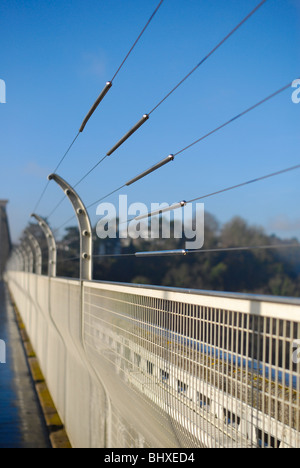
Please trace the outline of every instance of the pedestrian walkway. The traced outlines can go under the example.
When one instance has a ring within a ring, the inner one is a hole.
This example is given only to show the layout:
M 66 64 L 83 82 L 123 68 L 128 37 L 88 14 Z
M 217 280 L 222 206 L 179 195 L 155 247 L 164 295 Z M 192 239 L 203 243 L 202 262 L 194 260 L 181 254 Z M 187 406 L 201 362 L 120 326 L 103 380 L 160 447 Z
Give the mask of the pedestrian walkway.
M 44 421 L 38 400 L 29 371 L 14 312 L 6 285 L 0 281 L 0 340 L 4 340 L 6 347 L 6 363 L 0 365 L 0 448 L 51 448 L 46 427 Z

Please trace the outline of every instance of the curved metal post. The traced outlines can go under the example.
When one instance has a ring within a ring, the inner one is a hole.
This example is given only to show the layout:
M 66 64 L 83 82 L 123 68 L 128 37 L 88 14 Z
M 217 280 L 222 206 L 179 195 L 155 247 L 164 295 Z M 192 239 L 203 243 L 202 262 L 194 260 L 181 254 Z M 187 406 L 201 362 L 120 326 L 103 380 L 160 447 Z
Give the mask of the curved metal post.
M 57 248 L 55 239 L 53 234 L 49 226 L 45 221 L 44 219 L 39 216 L 35 214 L 30 215 L 37 220 L 39 225 L 44 233 L 45 236 L 47 240 L 48 248 L 48 275 L 51 277 L 56 277 L 57 255 Z
M 19 245 L 16 249 L 17 254 L 19 258 L 19 271 L 25 271 L 25 259 L 24 254 L 21 247 Z
M 6 267 L 6 271 L 16 271 L 19 269 L 20 265 L 20 260 L 18 252 L 16 248 L 14 248 L 10 257 L 10 258 L 7 263 Z
M 26 249 L 25 248 L 24 243 L 20 244 L 20 250 L 22 253 L 24 260 L 24 272 L 27 273 L 29 272 L 29 262 L 28 253 Z
M 33 273 L 34 263 L 34 256 L 32 248 L 30 244 L 26 238 L 23 242 L 24 248 L 26 250 L 28 261 L 28 267 L 27 271 L 30 273 Z
M 17 261 L 16 255 L 15 251 L 13 251 L 10 256 L 6 264 L 5 270 L 5 274 L 6 273 L 10 271 L 13 271 L 14 267 L 16 270 L 16 266 L 15 265 Z
M 26 234 L 34 252 L 35 262 L 35 273 L 38 275 L 42 275 L 42 252 L 39 244 L 37 240 L 28 229 L 27 231 L 26 229 L 25 234 Z
M 13 266 L 15 269 L 15 271 L 21 271 L 23 264 L 23 258 L 18 248 L 16 247 L 15 246 L 13 253 L 14 262 Z
M 84 204 L 76 192 L 66 181 L 56 174 L 52 174 L 47 178 L 50 180 L 54 180 L 61 188 L 69 199 L 74 209 L 78 221 L 80 233 L 80 280 L 92 280 L 92 230 L 89 216 Z

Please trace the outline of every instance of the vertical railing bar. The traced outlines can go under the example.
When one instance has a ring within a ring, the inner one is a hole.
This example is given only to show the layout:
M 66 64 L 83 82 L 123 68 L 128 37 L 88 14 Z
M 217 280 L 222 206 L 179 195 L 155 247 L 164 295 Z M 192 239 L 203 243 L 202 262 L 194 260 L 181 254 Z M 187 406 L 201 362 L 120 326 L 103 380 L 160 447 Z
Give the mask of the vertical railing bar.
M 234 350 L 235 344 L 234 338 L 235 332 L 235 312 L 231 310 L 230 314 L 231 318 L 230 330 L 231 328 L 230 339 L 230 363 L 231 361 L 230 370 L 230 380 L 231 384 L 230 389 L 230 410 L 231 422 L 230 431 L 228 431 L 229 437 L 231 437 L 231 445 L 234 449 L 234 443 L 233 439 L 234 433 L 234 426 L 233 422 L 234 408 L 235 398 L 234 394 L 235 388 L 235 362 L 234 364 L 235 356 Z
M 218 369 L 217 371 L 219 361 L 216 342 L 217 338 L 217 311 L 215 307 L 211 307 L 211 315 L 211 348 L 213 351 L 213 377 L 211 383 L 211 390 L 209 396 L 208 396 L 210 401 L 216 401 L 217 389 L 216 380 L 218 376 Z M 217 438 L 216 430 L 217 432 L 216 424 L 213 424 L 211 430 L 215 441 Z
M 206 401 L 209 397 L 211 398 L 212 379 L 213 371 L 213 367 L 214 357 L 213 348 L 211 344 L 211 307 L 207 307 L 206 310 L 206 333 L 207 355 L 207 382 Z M 211 427 L 207 422 L 207 427 L 209 427 L 211 432 Z M 215 446 L 217 445 L 215 439 Z
M 150 375 L 151 369 L 151 355 L 153 352 L 153 328 L 151 320 L 151 313 L 149 309 L 150 308 L 146 308 L 147 314 L 147 320 L 149 332 L 148 333 L 148 344 L 147 363 L 147 385 L 148 389 L 151 388 L 151 373 Z
M 154 369 L 155 371 L 153 377 L 153 383 L 155 386 L 155 388 L 160 388 L 158 387 L 159 383 L 159 376 L 158 378 L 159 369 L 161 358 L 162 342 L 163 336 L 163 332 L 160 326 L 160 322 L 159 311 L 157 310 L 156 303 L 156 298 L 152 298 L 150 301 L 151 308 L 156 331 L 155 335 L 156 337 L 154 345 L 155 366 Z M 157 399 L 159 404 L 159 392 L 154 392 L 157 394 Z M 157 333 L 158 335 L 158 340 L 157 337 Z
M 290 385 L 291 385 L 290 398 L 290 425 L 291 429 L 290 434 L 292 433 L 292 427 L 297 431 L 298 437 L 295 442 L 299 448 L 300 437 L 299 428 L 297 428 L 297 420 L 299 423 L 300 415 L 300 402 L 298 382 L 299 380 L 299 368 L 297 373 L 297 368 L 296 361 L 294 364 L 293 359 L 290 359 L 291 363 L 290 365 L 291 369 L 291 377 L 292 381 Z M 299 328 L 299 323 L 292 322 L 291 333 L 291 345 L 290 350 L 293 351 L 294 338 L 300 337 Z M 296 376 L 295 399 L 295 404 L 293 404 L 293 383 L 294 375 Z M 293 410 L 295 415 L 295 425 L 293 418 Z
M 252 418 L 253 418 L 251 423 L 252 433 L 254 428 L 254 423 L 256 427 L 257 413 L 255 409 L 255 397 L 254 393 L 255 391 L 254 387 L 255 377 L 255 357 L 254 353 L 255 345 L 255 316 L 251 314 L 251 325 L 252 327 L 250 331 L 251 335 L 251 398 L 252 414 Z M 256 430 L 255 428 L 255 435 L 254 433 L 256 447 L 257 447 L 257 443 Z
M 280 340 L 280 336 L 279 319 L 276 319 L 276 383 L 275 390 L 276 388 L 275 405 L 275 419 L 277 422 L 279 415 L 279 366 L 279 357 L 280 349 L 279 351 Z M 269 439 L 269 446 L 271 446 L 270 441 Z M 270 438 L 270 433 L 269 436 Z
M 244 399 L 244 394 L 246 391 L 247 382 L 246 379 L 246 374 L 244 370 L 243 360 L 244 360 L 245 353 L 244 348 L 245 350 L 245 344 L 244 340 L 245 336 L 245 329 L 244 325 L 245 317 L 244 313 L 240 313 L 241 323 L 241 344 L 240 348 L 241 352 L 241 404 L 241 422 L 240 439 L 242 443 L 243 438 L 243 436 L 247 442 L 247 421 L 245 420 Z M 247 362 L 247 357 L 246 360 Z M 246 404 L 245 407 L 247 406 Z
M 255 416 L 255 429 L 257 434 L 258 426 L 258 421 L 259 417 L 258 410 L 258 383 L 259 361 L 259 347 L 258 343 L 259 335 L 258 331 L 260 323 L 260 317 L 253 314 L 253 346 L 252 351 L 253 361 L 252 380 L 253 390 L 252 394 L 253 400 L 253 405 Z M 264 448 L 264 444 L 262 444 L 262 448 Z M 255 354 L 255 350 L 257 350 L 256 352 Z
M 232 398 L 230 394 L 231 384 L 230 367 L 231 367 L 229 363 L 230 362 L 229 355 L 231 351 L 230 348 L 230 327 L 231 329 L 230 323 L 231 313 L 228 309 L 226 312 L 226 348 L 225 352 L 227 357 L 226 364 L 226 375 L 227 379 L 226 390 L 226 410 L 228 413 L 228 408 L 231 408 L 230 405 Z M 228 441 L 227 432 L 227 421 L 225 426 L 226 432 L 226 436 L 224 430 L 224 436 Z M 226 420 L 227 418 L 227 413 L 226 415 Z M 224 415 L 224 410 L 223 413 Z
M 241 386 L 242 370 L 242 366 L 241 361 L 238 361 L 242 358 L 241 345 L 241 325 L 240 327 L 241 312 L 237 312 L 236 317 L 237 322 L 236 323 L 237 328 L 236 335 L 236 406 L 237 412 L 236 416 L 237 420 L 236 437 L 236 442 L 237 448 L 243 446 L 243 443 L 241 435 L 242 413 L 242 390 Z M 238 412 L 238 407 L 240 409 Z
M 158 351 L 156 354 L 157 358 L 157 374 L 156 379 L 158 383 L 158 399 L 161 403 L 164 401 L 162 392 L 161 377 L 161 369 L 164 365 L 164 337 L 166 333 L 166 330 L 164 326 L 164 313 L 162 309 L 161 312 L 158 308 L 157 298 L 153 298 L 153 304 L 155 312 L 156 319 L 156 323 L 159 331 L 160 338 L 159 342 Z M 163 404 L 164 411 L 165 410 L 164 403 Z
M 194 358 L 194 307 L 193 303 L 188 305 L 189 329 L 189 357 L 190 379 L 190 383 L 191 387 L 190 394 L 190 418 L 192 431 L 193 443 L 194 446 L 197 442 L 198 438 L 197 434 L 196 417 L 196 411 L 195 400 L 197 392 L 197 383 L 195 379 Z
M 159 303 L 158 298 L 154 298 L 150 299 L 149 304 L 152 310 L 153 315 L 155 324 L 157 331 L 157 343 L 155 357 L 156 361 L 155 365 L 157 369 L 155 375 L 155 385 L 157 389 L 157 398 L 159 406 L 163 408 L 163 411 L 165 411 L 165 404 L 163 392 L 163 388 L 161 376 L 161 370 L 164 366 L 164 359 L 165 353 L 163 339 L 164 334 L 165 334 L 163 322 L 163 311 L 159 307 Z
M 265 405 L 266 383 L 267 376 L 266 375 L 266 365 L 265 367 L 266 359 L 266 317 L 263 317 L 263 340 L 262 359 L 262 363 L 263 367 L 262 374 L 262 406 L 261 410 L 262 414 L 262 430 L 263 434 L 264 434 L 266 430 L 265 425 L 267 419 L 270 426 L 271 421 L 270 416 L 268 418 L 266 415 Z
M 237 354 L 236 350 L 238 338 L 237 333 L 237 327 L 236 323 L 237 317 L 237 312 L 233 311 L 232 314 L 232 346 L 231 344 L 232 350 L 233 363 L 232 382 L 232 412 L 231 416 L 232 420 L 232 448 L 238 448 L 236 445 L 236 440 L 237 429 L 236 431 L 238 414 L 237 395 L 237 370 L 238 372 L 237 363 Z
M 212 372 L 211 379 L 210 392 L 208 396 L 207 394 L 207 398 L 212 399 L 213 396 L 215 401 L 215 382 L 216 364 L 217 362 L 215 348 L 215 308 L 210 308 L 210 347 L 212 351 Z M 215 433 L 215 429 L 211 427 L 211 431 Z
M 297 446 L 299 447 L 300 443 L 300 396 L 300 360 L 298 357 L 296 367 L 297 371 L 296 376 L 296 406 L 295 410 L 296 412 L 296 428 L 298 440 L 298 442 Z M 300 340 L 300 325 L 298 321 L 297 325 L 297 329 L 298 333 L 297 334 L 298 340 Z
M 183 367 L 184 359 L 182 359 L 183 350 L 182 341 L 182 303 L 177 302 L 178 311 L 179 325 L 179 351 L 178 355 L 179 361 L 179 376 L 180 386 L 183 381 Z M 182 396 L 181 391 L 180 391 L 178 400 L 179 404 L 180 423 L 183 427 L 184 423 L 184 417 L 185 419 L 184 411 L 181 410 L 183 409 Z
M 224 375 L 225 370 L 224 365 L 224 355 L 223 351 L 224 347 L 224 311 L 223 309 L 219 309 L 219 350 L 218 348 L 219 356 L 219 371 L 220 369 L 219 376 L 219 391 L 221 391 L 221 400 L 218 404 L 218 416 L 220 416 L 220 405 L 224 406 L 224 386 L 225 382 Z M 218 428 L 219 439 L 221 442 L 221 434 L 222 434 L 219 427 Z
M 166 371 L 164 384 L 162 385 L 163 391 L 162 389 L 162 394 L 164 399 L 165 409 L 166 413 L 168 410 L 168 398 L 170 373 L 169 366 L 169 353 L 170 329 L 170 320 L 169 311 L 167 307 L 162 307 L 160 298 L 158 300 L 158 307 L 163 311 L 164 317 L 165 338 L 164 341 L 164 352 L 162 361 L 163 367 L 163 371 Z
M 186 408 L 187 414 L 187 431 L 191 433 L 192 435 L 193 429 L 191 425 L 191 412 L 190 397 L 192 390 L 191 380 L 190 367 L 190 357 L 189 334 L 189 305 L 185 303 L 184 306 L 185 311 L 184 318 L 185 325 L 186 349 L 186 364 L 187 386 L 187 405 L 186 403 L 187 410 Z M 187 433 L 187 440 L 189 439 L 189 435 Z
M 164 325 L 164 312 L 159 310 L 157 306 L 157 298 L 153 298 L 152 302 L 153 302 L 155 321 L 156 326 L 158 330 L 159 335 L 158 340 L 157 352 L 155 353 L 157 361 L 157 372 L 156 376 L 158 392 L 157 391 L 159 401 L 163 402 L 162 388 L 161 381 L 161 369 L 164 364 L 164 338 L 166 331 Z M 164 409 L 164 403 L 163 406 Z
M 285 403 L 286 381 L 286 345 L 287 325 L 287 321 L 282 319 L 282 347 L 281 345 L 282 359 L 281 365 L 282 373 L 281 396 L 279 403 L 279 410 L 281 402 L 281 422 L 280 420 L 280 416 L 278 421 L 276 421 L 275 428 L 275 449 L 280 441 L 279 436 L 279 430 L 278 423 L 281 425 L 285 425 L 286 418 L 285 417 Z M 289 386 L 290 389 L 290 383 Z
M 196 359 L 196 354 L 195 350 L 196 342 L 195 343 L 196 337 L 195 331 L 196 319 L 196 306 L 193 304 L 191 307 L 191 322 L 192 328 L 191 332 L 192 346 L 192 371 L 194 379 L 195 385 L 194 390 L 193 388 L 194 395 L 193 393 L 194 405 L 195 411 L 193 411 L 194 419 L 193 417 L 193 422 L 195 429 L 197 438 L 199 438 L 200 434 L 198 430 L 196 429 L 199 427 L 198 422 L 198 416 L 199 412 L 197 402 L 197 388 L 198 384 L 197 382 Z
M 206 365 L 206 377 L 207 387 L 206 396 L 207 398 L 209 394 L 210 396 L 210 391 L 212 383 L 211 381 L 212 375 L 212 363 L 213 361 L 212 350 L 210 342 L 210 307 L 206 307 L 206 327 L 205 340 L 207 348 L 207 352 L 206 354 L 207 358 Z
M 261 317 L 259 316 L 254 316 L 254 323 L 256 323 L 256 325 L 254 331 L 255 340 L 254 347 L 254 352 L 256 357 L 255 362 L 256 360 L 256 365 L 254 383 L 255 392 L 254 390 L 254 396 L 256 407 L 255 406 L 256 412 L 256 420 L 257 428 L 258 430 L 259 414 L 259 375 L 260 357 L 259 352 L 260 354 L 260 323 Z M 262 448 L 264 448 L 264 442 L 263 444 Z M 256 354 L 255 352 L 256 349 Z
M 151 329 L 150 336 L 150 344 L 149 357 L 148 362 L 149 360 L 149 367 L 148 371 L 149 381 L 148 389 L 151 390 L 153 383 L 154 365 L 153 361 L 153 357 L 155 354 L 155 330 L 154 319 L 152 311 L 149 307 L 145 307 L 148 311 L 149 317 L 150 331 Z M 139 301 L 141 301 L 141 298 L 139 298 Z M 154 396 L 154 400 L 155 402 L 155 398 Z
M 216 400 L 216 392 L 217 387 L 216 380 L 218 376 L 218 372 L 217 368 L 219 360 L 218 357 L 216 339 L 217 341 L 217 311 L 215 307 L 213 307 L 212 312 L 212 347 L 214 355 L 214 368 L 212 386 L 210 397 L 210 400 L 215 402 Z M 216 440 L 216 424 L 213 424 L 213 427 L 211 427 L 212 433 L 214 437 L 214 440 Z
M 266 370 L 266 363 L 261 359 L 262 351 L 262 333 L 263 329 L 264 317 L 260 316 L 258 317 L 257 340 L 257 398 L 257 409 L 258 421 L 259 419 L 259 413 L 262 412 L 262 417 L 263 425 L 265 422 L 265 414 L 261 411 L 262 406 L 262 402 L 264 397 L 263 393 L 260 391 L 261 383 L 264 377 Z M 262 376 L 261 378 L 260 371 L 262 367 Z
M 205 352 L 206 348 L 206 306 L 203 306 L 201 312 L 201 348 L 202 346 L 201 354 L 202 366 L 201 364 L 202 378 L 201 376 L 202 384 L 202 395 L 203 399 L 205 399 L 208 393 L 207 374 L 207 353 Z M 207 434 L 208 426 L 206 422 L 205 422 L 204 421 L 205 427 L 206 432 Z
M 187 385 L 186 378 L 185 379 L 186 357 L 185 337 L 184 316 L 184 305 L 181 301 L 180 304 L 180 324 L 181 346 L 181 381 L 183 385 L 183 395 L 181 395 L 181 400 L 180 398 L 182 411 L 181 410 L 182 420 L 182 425 L 184 428 L 183 432 L 184 436 L 184 440 L 185 438 L 186 431 L 187 413 L 186 404 L 185 398 L 186 398 L 184 385 L 188 386 Z
M 237 383 L 238 368 L 237 364 L 238 360 L 237 357 L 238 335 L 238 328 L 237 324 L 238 316 L 236 311 L 232 311 L 232 345 L 231 343 L 232 351 L 232 410 L 232 448 L 238 448 L 237 443 L 237 433 L 238 411 L 237 396 L 238 392 Z
M 176 377 L 176 413 L 180 414 L 180 401 L 179 386 L 178 381 L 180 381 L 181 372 L 180 365 L 180 316 L 179 303 L 175 301 L 176 319 L 176 368 L 177 372 Z
M 174 420 L 174 410 L 176 398 L 176 377 L 175 373 L 176 365 L 176 344 L 175 339 L 176 327 L 177 319 L 175 311 L 175 305 L 173 301 L 169 301 L 170 311 L 171 309 L 172 321 L 172 341 L 171 339 L 172 344 L 171 365 L 174 370 L 173 377 L 173 386 L 172 397 L 170 400 L 171 406 L 170 404 L 170 409 L 173 420 Z
M 289 384 L 288 395 L 286 401 L 287 401 L 288 409 L 288 413 L 289 435 L 289 440 L 291 440 L 292 434 L 292 421 L 293 407 L 292 403 L 293 395 L 293 363 L 291 357 L 288 362 Z M 287 333 L 287 339 L 289 352 L 291 353 L 292 349 L 292 343 L 294 328 L 294 324 L 291 320 L 291 322 L 289 322 L 289 336 Z M 284 428 L 283 433 L 282 442 L 282 446 L 284 446 L 285 442 L 286 432 L 287 432 Z
M 167 373 L 167 379 L 165 387 L 164 392 L 166 403 L 166 408 L 167 414 L 169 414 L 170 400 L 171 378 L 171 346 L 172 326 L 171 321 L 172 317 L 171 316 L 170 307 L 164 307 L 166 318 L 166 327 L 167 331 L 166 342 L 166 350 L 164 366 Z M 161 308 L 163 308 L 162 304 L 162 300 L 160 298 L 159 303 Z
M 250 437 L 250 442 L 251 448 L 253 445 L 252 425 L 253 421 L 253 412 L 251 396 L 249 390 L 249 380 L 252 373 L 252 368 L 250 373 L 249 370 L 249 361 L 251 362 L 251 355 L 250 357 L 251 352 L 250 347 L 250 316 L 248 313 L 245 318 L 246 326 L 245 331 L 246 329 L 246 370 L 245 379 L 246 385 L 245 389 L 246 397 L 246 426 L 247 436 Z M 250 424 L 250 434 L 248 434 L 249 426 Z M 250 409 L 250 415 L 248 414 Z M 253 364 L 251 363 L 251 368 Z
M 192 390 L 190 378 L 191 376 L 190 372 L 189 345 L 189 306 L 188 304 L 184 304 L 184 332 L 185 338 L 186 368 L 187 391 L 187 393 L 186 414 L 187 412 L 187 431 L 191 433 L 192 434 L 190 403 L 189 405 L 190 398 L 189 397 Z M 189 437 L 187 433 L 187 441 Z
M 175 340 L 176 322 L 176 318 L 174 310 L 174 305 L 173 301 L 169 302 L 170 310 L 171 310 L 172 326 L 172 332 L 171 336 L 172 350 L 171 357 L 170 366 L 172 366 L 172 369 L 175 369 L 175 355 L 176 347 Z M 175 400 L 174 393 L 174 389 L 172 395 L 171 393 L 170 402 L 170 408 L 171 416 L 173 419 L 174 409 L 174 404 Z M 175 379 L 175 370 L 174 372 L 173 379 Z M 175 384 L 174 380 L 173 381 Z M 176 384 L 175 387 L 176 389 Z
M 234 311 L 234 333 L 233 338 L 234 340 L 233 345 L 235 357 L 234 372 L 233 380 L 235 389 L 234 394 L 235 411 L 234 432 L 234 436 L 235 448 L 238 448 L 238 430 L 239 426 L 238 422 L 239 418 L 238 405 L 238 378 L 239 370 L 238 361 L 239 351 L 238 347 L 239 339 L 239 313 Z
M 269 364 L 270 368 L 273 368 L 273 344 L 274 340 L 273 335 L 274 325 L 273 318 L 271 318 L 270 321 L 270 335 L 269 354 Z M 272 374 L 270 378 L 269 389 L 269 405 L 268 411 L 270 419 L 272 416 L 272 403 L 273 397 L 272 393 L 273 381 Z
M 184 389 L 184 385 L 185 377 L 184 379 L 185 359 L 185 354 L 184 337 L 183 314 L 183 305 L 181 301 L 179 304 L 179 317 L 180 323 L 179 327 L 180 345 L 180 381 L 182 385 L 183 391 Z M 186 416 L 186 407 L 184 404 L 184 391 L 183 394 L 180 394 L 180 407 L 181 423 L 183 427 L 185 426 Z M 184 427 L 183 433 L 185 434 L 185 429 Z
M 224 364 L 223 345 L 224 347 L 224 311 L 223 309 L 219 309 L 219 340 L 218 344 L 219 362 L 219 370 L 218 374 L 219 382 L 219 392 L 221 392 L 222 398 L 220 402 L 218 402 L 218 417 L 220 420 L 220 405 L 224 406 L 224 382 L 225 384 L 224 373 L 225 369 Z M 220 440 L 221 442 L 221 430 L 219 424 L 217 429 L 219 441 Z

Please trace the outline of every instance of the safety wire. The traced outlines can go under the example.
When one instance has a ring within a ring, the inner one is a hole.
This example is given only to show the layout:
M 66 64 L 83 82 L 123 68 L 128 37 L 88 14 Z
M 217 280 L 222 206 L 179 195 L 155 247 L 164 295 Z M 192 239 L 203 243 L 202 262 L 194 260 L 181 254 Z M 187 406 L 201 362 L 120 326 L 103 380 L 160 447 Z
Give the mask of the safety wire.
M 237 31 L 265 4 L 267 0 L 262 0 L 256 7 L 223 38 L 201 61 L 161 100 L 157 103 L 151 111 L 143 115 L 143 116 L 134 127 L 127 132 L 106 154 L 102 159 L 93 166 L 79 181 L 75 186 L 76 187 L 84 181 L 106 158 L 110 156 L 134 134 L 138 130 L 147 122 L 152 114 L 182 85 L 186 82 L 189 77 L 195 72 Z M 47 217 L 49 219 L 65 199 L 63 198 Z M 145 29 L 160 7 L 162 3 L 161 1 L 160 3 L 144 29 Z M 124 60 L 120 68 L 122 67 L 128 57 L 128 55 Z M 119 73 L 119 69 L 114 77 Z M 133 47 L 129 53 L 130 54 L 135 45 Z M 143 34 L 144 30 L 140 33 Z M 141 34 L 138 39 L 140 38 Z
M 115 73 L 111 81 L 106 83 L 106 86 L 100 94 L 83 121 L 79 130 L 76 136 L 52 173 L 56 173 L 66 158 L 79 136 L 83 131 L 85 129 L 86 125 L 94 113 L 97 108 L 104 98 L 112 86 L 113 82 L 123 67 L 136 46 L 153 19 L 156 14 L 162 5 L 165 0 L 160 0 L 159 4 L 154 11 L 149 19 L 122 62 Z M 48 181 L 39 198 L 33 211 L 35 214 L 49 186 L 50 181 Z M 84 177 L 82 179 L 79 183 L 91 172 L 103 162 L 106 157 L 97 163 L 91 171 Z M 55 208 L 51 214 L 60 206 L 63 200 L 55 207 Z

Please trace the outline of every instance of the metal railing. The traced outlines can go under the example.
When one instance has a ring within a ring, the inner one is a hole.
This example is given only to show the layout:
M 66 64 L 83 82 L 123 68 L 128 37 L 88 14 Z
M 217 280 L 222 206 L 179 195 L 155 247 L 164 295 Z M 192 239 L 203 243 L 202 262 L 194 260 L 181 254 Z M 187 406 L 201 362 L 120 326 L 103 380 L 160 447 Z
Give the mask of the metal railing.
M 300 300 L 237 294 L 229 294 L 85 281 L 75 281 L 45 277 L 23 272 L 9 271 L 7 280 L 37 353 L 54 399 L 74 446 L 125 447 L 299 447 L 300 443 L 300 339 Z

